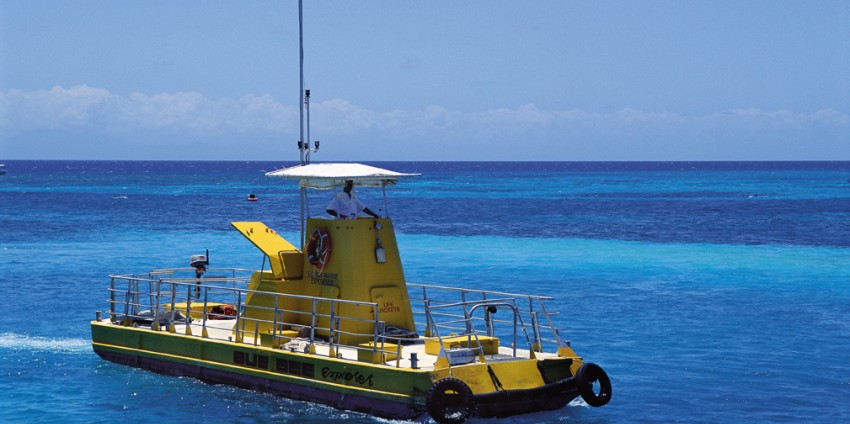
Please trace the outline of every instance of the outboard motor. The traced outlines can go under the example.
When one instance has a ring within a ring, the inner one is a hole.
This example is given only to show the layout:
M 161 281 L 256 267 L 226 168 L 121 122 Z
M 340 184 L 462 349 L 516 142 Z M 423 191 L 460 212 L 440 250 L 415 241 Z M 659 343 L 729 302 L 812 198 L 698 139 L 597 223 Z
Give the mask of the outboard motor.
M 190 266 L 195 268 L 196 274 L 196 278 L 201 278 L 205 272 L 206 268 L 209 264 L 208 253 L 208 249 L 205 254 L 192 255 L 190 258 Z
M 198 255 L 192 255 L 190 258 L 190 266 L 194 268 L 204 268 L 210 264 L 207 258 L 207 255 L 203 254 Z
M 197 280 L 197 285 L 195 289 L 195 297 L 200 300 L 201 294 L 201 282 L 200 280 L 205 272 L 206 268 L 209 264 L 208 255 L 208 249 L 205 254 L 193 255 L 190 258 L 190 266 L 195 269 L 195 277 Z

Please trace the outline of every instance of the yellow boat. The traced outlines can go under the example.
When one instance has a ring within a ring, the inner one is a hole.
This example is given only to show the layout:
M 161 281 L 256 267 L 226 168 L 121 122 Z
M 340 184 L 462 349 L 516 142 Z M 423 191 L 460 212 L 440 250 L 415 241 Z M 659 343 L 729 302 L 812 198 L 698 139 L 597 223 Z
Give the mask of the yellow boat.
M 412 418 L 427 413 L 437 422 L 462 422 L 470 416 L 497 417 L 561 408 L 579 395 L 591 406 L 603 406 L 611 397 L 611 384 L 604 371 L 576 354 L 554 324 L 557 317 L 545 307 L 550 297 L 406 283 L 392 218 L 328 219 L 308 215 L 303 229 L 305 249 L 296 247 L 262 222 L 233 222 L 233 227 L 264 253 L 268 268 L 259 270 L 209 268 L 199 278 L 194 268 L 160 269 L 141 274 L 111 276 L 108 317 L 91 321 L 93 349 L 106 360 L 174 375 L 189 376 L 212 383 L 229 384 L 389 418 Z M 358 186 L 387 187 L 406 175 L 358 164 L 309 164 L 273 172 L 268 175 L 299 180 L 302 188 L 332 189 L 351 179 Z
M 310 142 L 298 142 L 302 164 L 266 174 L 300 182 L 301 200 L 299 248 L 261 222 L 232 222 L 233 227 L 264 254 L 261 270 L 209 268 L 208 254 L 193 256 L 189 267 L 152 270 L 138 274 L 110 275 L 107 317 L 99 311 L 91 325 L 93 350 L 104 359 L 171 375 L 190 376 L 213 384 L 227 384 L 388 418 L 415 418 L 427 414 L 439 423 L 460 423 L 473 416 L 500 417 L 561 408 L 579 396 L 590 406 L 605 406 L 612 394 L 610 380 L 602 368 L 577 356 L 554 322 L 560 317 L 546 309 L 547 296 L 406 283 L 392 218 L 328 219 L 324 210 L 311 214 L 308 194 L 313 190 L 337 190 L 350 180 L 354 186 L 381 188 L 387 210 L 386 188 L 411 175 L 358 164 L 310 163 Z M 305 90 L 305 98 L 309 117 L 309 90 Z

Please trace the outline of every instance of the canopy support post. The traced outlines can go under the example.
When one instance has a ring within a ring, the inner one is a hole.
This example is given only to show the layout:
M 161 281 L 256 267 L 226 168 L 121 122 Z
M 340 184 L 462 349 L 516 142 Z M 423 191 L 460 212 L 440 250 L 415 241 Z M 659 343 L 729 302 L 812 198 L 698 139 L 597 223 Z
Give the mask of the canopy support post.
M 389 217 L 388 203 L 387 199 L 386 188 L 386 182 L 382 180 L 381 185 L 383 195 L 384 207 L 384 211 L 385 217 Z

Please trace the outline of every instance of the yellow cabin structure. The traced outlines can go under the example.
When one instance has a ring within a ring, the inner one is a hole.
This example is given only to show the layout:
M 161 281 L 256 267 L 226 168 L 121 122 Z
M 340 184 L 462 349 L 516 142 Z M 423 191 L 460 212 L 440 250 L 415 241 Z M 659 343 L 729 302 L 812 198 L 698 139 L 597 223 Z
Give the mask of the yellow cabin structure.
M 259 332 L 270 332 L 275 309 L 287 311 L 282 321 L 298 324 L 304 327 L 281 329 L 293 331 L 308 327 L 330 328 L 329 323 L 310 323 L 313 305 L 310 298 L 315 297 L 377 303 L 378 309 L 366 308 L 361 305 L 339 304 L 333 315 L 359 318 L 363 321 L 347 320 L 339 323 L 340 343 L 355 344 L 372 339 L 349 334 L 374 334 L 373 321 L 381 321 L 391 328 L 414 336 L 416 332 L 406 284 L 391 218 L 343 220 L 338 219 L 308 218 L 306 227 L 308 231 L 308 248 L 311 233 L 323 238 L 323 247 L 327 250 L 325 263 L 311 263 L 310 252 L 300 250 L 261 222 L 233 222 L 233 226 L 267 256 L 271 270 L 255 272 L 248 289 L 260 292 L 305 296 L 286 305 L 273 305 L 276 296 L 265 296 L 255 293 L 247 298 L 246 305 L 256 307 L 247 309 L 260 324 Z M 321 317 L 331 316 L 331 310 L 318 310 Z

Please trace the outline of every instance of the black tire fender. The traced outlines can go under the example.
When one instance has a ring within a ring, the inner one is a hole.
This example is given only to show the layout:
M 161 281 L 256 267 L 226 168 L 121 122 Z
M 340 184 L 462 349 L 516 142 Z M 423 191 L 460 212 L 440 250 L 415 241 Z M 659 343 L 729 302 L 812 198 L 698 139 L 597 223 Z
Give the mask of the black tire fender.
M 581 396 L 588 405 L 595 407 L 602 407 L 610 401 L 612 394 L 612 389 L 610 380 L 606 373 L 599 365 L 592 363 L 585 363 L 578 368 L 575 377 L 576 385 Z M 594 392 L 593 384 L 598 381 L 600 388 L 599 393 Z
M 474 414 L 476 408 L 473 394 L 469 386 L 459 379 L 451 378 L 445 378 L 435 383 L 429 391 L 426 404 L 428 412 L 435 421 L 441 424 L 459 424 L 465 422 L 468 418 Z

